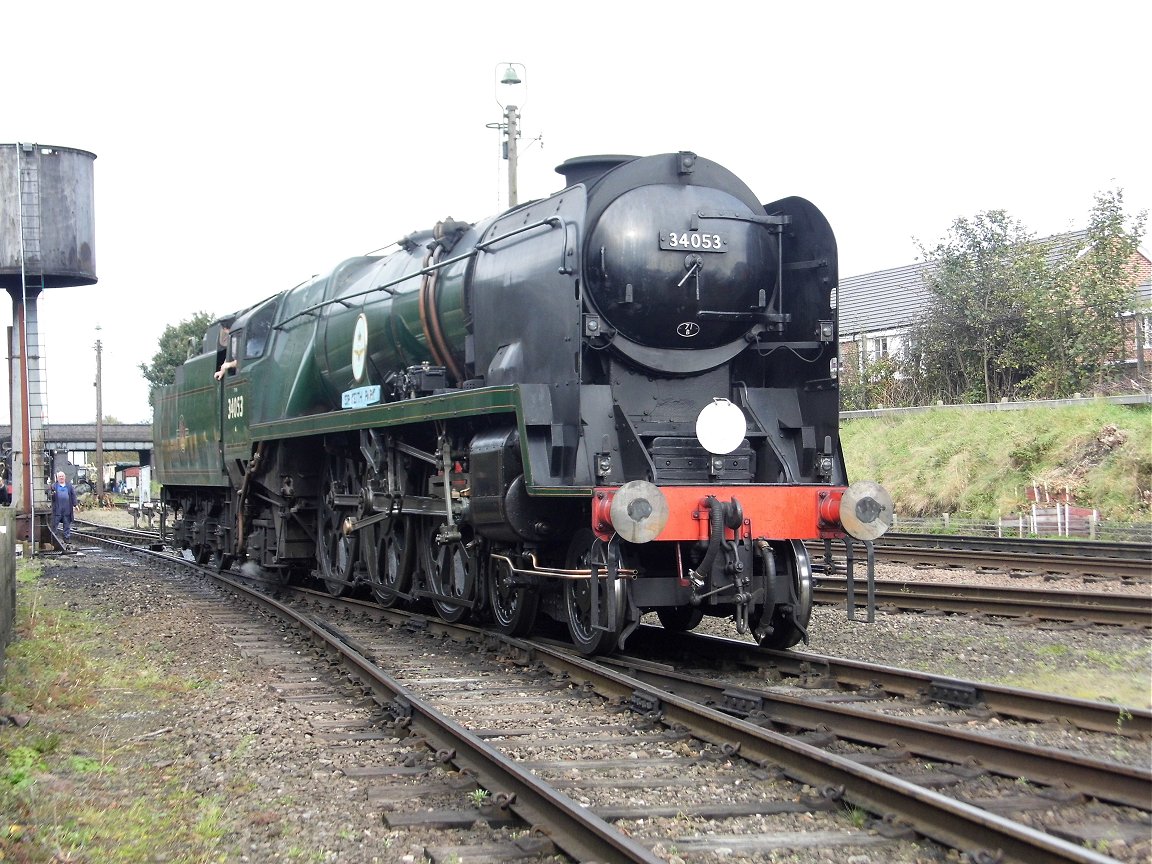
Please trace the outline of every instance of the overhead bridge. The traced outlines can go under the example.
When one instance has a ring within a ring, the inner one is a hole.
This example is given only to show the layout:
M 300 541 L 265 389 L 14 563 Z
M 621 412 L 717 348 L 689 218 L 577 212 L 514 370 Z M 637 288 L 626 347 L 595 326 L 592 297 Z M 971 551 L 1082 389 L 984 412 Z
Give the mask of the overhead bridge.
M 153 447 L 153 429 L 151 424 L 113 424 L 107 423 L 102 425 L 102 445 L 105 452 L 138 452 L 141 465 L 150 464 Z M 97 424 L 46 424 L 42 427 L 43 449 L 61 452 L 96 452 Z M 2 425 L 0 429 L 0 441 L 6 455 L 12 448 L 10 425 Z

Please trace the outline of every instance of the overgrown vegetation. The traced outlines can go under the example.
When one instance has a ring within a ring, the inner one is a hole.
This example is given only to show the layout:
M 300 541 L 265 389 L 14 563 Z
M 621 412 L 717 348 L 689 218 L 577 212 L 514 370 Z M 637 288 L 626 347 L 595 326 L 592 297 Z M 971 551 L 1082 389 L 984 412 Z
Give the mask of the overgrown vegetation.
M 1085 231 L 1041 241 L 1002 209 L 954 220 L 946 237 L 932 246 L 921 246 L 928 303 L 897 351 L 881 359 L 845 356 L 840 372 L 842 404 L 846 409 L 997 402 L 1003 399 L 1048 399 L 1108 391 L 1118 386 L 1112 361 L 1132 354 L 1124 348 L 1129 325 L 1123 315 L 1133 312 L 1139 278 L 1135 256 L 1144 233 L 1147 214 L 1125 215 L 1122 189 L 1098 193 Z M 1131 392 L 1130 382 L 1120 392 Z
M 1000 683 L 1045 692 L 1057 692 L 1075 698 L 1099 701 L 1105 697 L 1118 704 L 1146 707 L 1151 703 L 1148 682 L 1133 676 L 1131 669 L 1137 668 L 1146 655 L 1119 653 L 1108 657 L 1100 656 L 1098 652 L 1075 652 L 1068 656 L 1063 656 L 1046 663 L 1042 661 L 1031 663 L 1027 669 L 1004 677 Z
M 988 412 L 942 408 L 908 415 L 845 421 L 840 428 L 850 479 L 875 479 L 892 493 L 898 516 L 915 517 L 946 513 L 991 520 L 1028 509 L 1027 489 L 1037 482 L 1052 489 L 1068 489 L 1077 505 L 1099 510 L 1102 519 L 1121 521 L 1146 521 L 1152 518 L 1152 411 L 1146 406 L 1118 406 L 1103 402 L 1087 406 Z
M 109 639 L 107 625 L 66 606 L 39 583 L 39 564 L 18 565 L 17 640 L 8 647 L 0 712 L 15 721 L 0 727 L 0 860 L 30 864 L 93 861 L 133 864 L 160 860 L 188 864 L 216 861 L 215 842 L 222 834 L 223 802 L 216 797 L 199 795 L 155 765 L 142 765 L 133 760 L 131 743 L 112 748 L 100 733 L 102 722 L 86 712 L 99 701 L 102 710 L 132 711 L 141 699 L 154 709 L 168 697 L 183 694 L 192 684 L 166 675 L 152 663 L 150 646 L 123 646 Z M 130 776 L 131 797 L 124 798 L 124 775 Z

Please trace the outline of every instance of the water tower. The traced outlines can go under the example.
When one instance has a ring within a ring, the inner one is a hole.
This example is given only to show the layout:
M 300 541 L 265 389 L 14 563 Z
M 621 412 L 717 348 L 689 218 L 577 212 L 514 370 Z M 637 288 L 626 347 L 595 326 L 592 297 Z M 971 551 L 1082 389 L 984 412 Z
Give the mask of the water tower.
M 51 540 L 44 530 L 50 510 L 44 462 L 44 426 L 46 422 L 46 385 L 39 344 L 38 298 L 44 289 L 95 284 L 94 202 L 93 153 L 72 148 L 20 143 L 0 145 L 0 285 L 12 296 L 13 324 L 9 336 L 12 434 L 11 473 L 14 506 L 17 511 L 19 539 Z

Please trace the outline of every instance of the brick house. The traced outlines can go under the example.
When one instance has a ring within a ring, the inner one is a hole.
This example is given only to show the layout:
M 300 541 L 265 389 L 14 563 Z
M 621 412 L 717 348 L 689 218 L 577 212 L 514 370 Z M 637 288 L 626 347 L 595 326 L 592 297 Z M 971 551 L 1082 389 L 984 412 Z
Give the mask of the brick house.
M 840 279 L 838 300 L 841 365 L 845 367 L 897 357 L 908 340 L 909 331 L 917 321 L 928 300 L 924 277 L 933 265 L 929 261 Z M 1152 371 L 1152 263 L 1146 251 L 1141 249 L 1134 256 L 1137 279 L 1131 310 L 1125 317 L 1127 332 L 1124 356 L 1117 362 L 1123 366 L 1118 376 L 1146 382 Z M 1085 241 L 1088 232 L 1081 231 L 1052 236 L 1039 241 L 1053 248 L 1062 248 Z

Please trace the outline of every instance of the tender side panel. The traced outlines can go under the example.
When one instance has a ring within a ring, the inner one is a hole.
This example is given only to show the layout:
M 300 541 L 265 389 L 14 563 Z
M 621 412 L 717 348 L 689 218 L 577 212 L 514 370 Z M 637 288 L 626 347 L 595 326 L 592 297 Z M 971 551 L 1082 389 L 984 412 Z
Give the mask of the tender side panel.
M 157 478 L 164 486 L 226 486 L 228 481 L 222 471 L 220 445 L 220 387 L 212 378 L 216 363 L 215 352 L 194 358 L 178 370 L 175 384 L 158 389 L 154 429 Z

